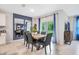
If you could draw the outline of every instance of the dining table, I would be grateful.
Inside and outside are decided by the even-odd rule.
[[[35,39],[32,39],[37,41],[37,50],[41,49],[40,48],[40,45],[38,43],[39,40],[45,40],[46,39],[46,35],[42,34],[36,34],[32,33],[32,37]],[[43,38],[45,39],[40,39]]]
[[[47,36],[43,34],[36,34],[32,33],[32,37],[36,40],[40,40],[40,38],[45,38]]]

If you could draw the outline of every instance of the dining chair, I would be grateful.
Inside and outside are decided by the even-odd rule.
[[[46,35],[46,32],[41,32],[42,35]],[[44,39],[44,38],[43,36],[40,40],[40,41]]]
[[[27,43],[28,45],[28,49],[31,43],[32,47],[31,51],[33,51],[33,45],[37,44],[36,43],[36,42],[32,36],[33,35],[29,32],[26,33],[28,39]]]
[[[47,32],[42,32],[40,33],[45,35],[46,33]]]
[[[49,45],[50,53],[51,55],[51,41],[52,33],[48,33],[50,34],[47,34],[46,39],[42,41],[39,41],[39,45],[42,45],[45,49],[45,54],[47,54],[46,47],[47,46]]]
[[[37,31],[38,34],[40,34],[40,31]]]
[[[38,40],[39,41],[43,41],[44,39],[44,37],[43,37]],[[41,32],[42,35],[46,35],[46,32]]]
[[[25,44],[27,48],[28,39],[26,34],[27,32],[22,33],[24,34],[24,46]]]

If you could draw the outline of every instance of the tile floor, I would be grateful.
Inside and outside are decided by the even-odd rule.
[[[79,55],[79,41],[72,41],[71,45],[64,45],[60,46],[58,45],[57,47],[56,54],[61,55]]]
[[[29,49],[24,45],[23,40],[15,40],[14,42],[4,45],[0,45],[0,55],[45,55],[44,49],[41,49],[37,51],[34,46],[34,50],[35,51],[31,52],[31,46]],[[51,55],[78,55],[79,53],[79,41],[72,41],[72,44],[70,45],[63,45],[59,46],[61,45],[52,44],[51,47]],[[47,45],[47,51],[48,55],[50,55],[49,50]]]

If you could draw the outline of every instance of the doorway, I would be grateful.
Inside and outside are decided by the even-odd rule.
[[[23,36],[24,31],[31,31],[31,30],[32,24],[31,26],[32,22],[32,18],[30,17],[25,16],[16,14],[13,14],[13,40],[24,39],[24,34]]]

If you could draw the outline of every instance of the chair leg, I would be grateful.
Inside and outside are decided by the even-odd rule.
[[[47,56],[46,45],[45,47],[45,53]]]
[[[26,42],[26,46],[27,48],[27,44]]]
[[[51,55],[51,44],[49,45],[50,53]]]
[[[28,42],[28,50],[30,45]]]
[[[33,51],[33,45],[32,43],[32,47],[31,51]]]
[[[24,41],[24,46],[25,44],[25,39]]]

